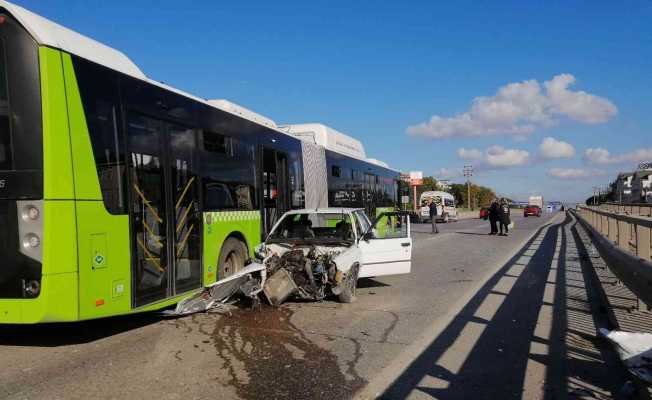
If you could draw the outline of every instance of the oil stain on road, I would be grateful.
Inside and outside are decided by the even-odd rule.
[[[261,310],[237,309],[229,316],[223,316],[216,321],[212,332],[205,330],[229,374],[229,385],[235,388],[238,396],[243,399],[273,398],[278,399],[333,399],[348,398],[367,383],[350,368],[349,362],[347,374],[342,372],[338,363],[337,356],[312,342],[306,335],[291,322],[293,311],[290,307],[275,308],[264,306]]]

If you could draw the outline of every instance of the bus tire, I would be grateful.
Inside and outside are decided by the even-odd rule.
[[[342,292],[338,295],[340,303],[353,303],[356,299],[356,295],[357,283],[359,272],[359,265],[357,264],[352,266],[350,270],[345,279],[344,286]]]
[[[218,262],[218,281],[232,275],[244,268],[247,257],[246,245],[241,240],[231,237],[226,240],[223,245],[220,254]]]

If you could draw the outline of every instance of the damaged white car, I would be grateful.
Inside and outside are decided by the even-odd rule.
[[[298,210],[287,212],[274,226],[266,241],[256,248],[256,255],[266,268],[267,276],[263,291],[270,303],[277,306],[292,297],[308,300],[322,300],[331,293],[338,296],[341,302],[349,303],[355,300],[358,278],[410,273],[411,267],[412,240],[410,234],[409,214],[402,212],[383,213],[372,224],[363,209],[324,208],[326,209]]]

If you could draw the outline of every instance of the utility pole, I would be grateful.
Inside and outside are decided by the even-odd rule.
[[[595,186],[593,188],[593,205],[596,206],[597,204],[597,198],[596,194],[599,188]]]
[[[473,211],[473,206],[471,198],[471,181],[470,179],[473,175],[473,166],[471,165],[465,165],[463,171],[464,175],[467,179],[467,200],[469,208]]]

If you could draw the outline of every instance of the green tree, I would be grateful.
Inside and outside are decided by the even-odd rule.
[[[438,184],[437,180],[433,177],[431,176],[427,176],[423,178],[423,183],[421,186],[417,187],[417,197],[420,198],[421,194],[428,191],[434,191],[438,190],[437,184]]]
[[[493,189],[471,183],[471,199],[473,204],[470,204],[467,198],[468,196],[467,184],[452,184],[450,192],[454,196],[459,207],[471,208],[471,206],[476,207],[484,207],[489,205],[496,195]]]
[[[464,184],[451,184],[451,186],[450,193],[454,196],[456,204],[460,207],[464,206],[465,202],[466,194],[466,185]]]

